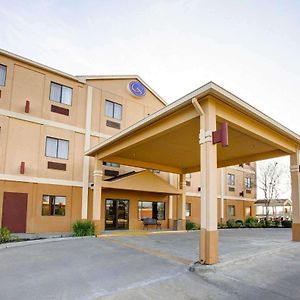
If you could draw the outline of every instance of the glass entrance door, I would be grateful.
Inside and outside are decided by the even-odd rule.
[[[108,230],[115,230],[128,229],[129,227],[129,200],[115,199],[106,199],[106,210],[105,229]]]

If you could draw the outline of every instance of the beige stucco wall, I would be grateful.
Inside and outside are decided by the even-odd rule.
[[[28,194],[27,211],[27,217],[26,232],[31,233],[54,232],[67,232],[71,231],[71,224],[76,220],[80,219],[81,205],[81,188],[75,187],[69,187],[57,185],[53,185],[30,183],[25,183],[9,181],[0,181],[0,225],[2,222],[2,216],[3,196],[4,192],[24,193]],[[43,195],[57,195],[66,196],[66,211],[65,216],[42,216],[42,199]]]
[[[0,63],[7,66],[7,73],[5,87],[1,86],[0,109],[13,113],[14,116],[0,115],[0,174],[22,176],[22,182],[16,182],[5,180],[0,180],[0,222],[2,217],[2,208],[3,192],[7,191],[24,192],[28,193],[28,213],[27,232],[38,232],[69,231],[72,222],[81,217],[81,188],[72,186],[72,182],[81,182],[83,173],[84,133],[86,122],[87,92],[87,85],[93,86],[91,126],[92,135],[90,139],[92,147],[120,130],[106,126],[106,120],[118,121],[105,116],[105,99],[123,104],[123,114],[121,122],[121,130],[144,118],[149,114],[161,109],[164,105],[148,88],[145,97],[137,98],[131,95],[127,89],[128,83],[133,79],[88,80],[86,84],[46,69],[0,54]],[[167,197],[156,194],[106,190],[103,194],[102,207],[105,202],[105,197],[114,197],[129,198],[131,202],[130,229],[141,229],[141,222],[137,220],[137,201],[141,199],[157,201],[163,199],[167,201]],[[41,202],[42,194],[67,195],[67,213],[65,217],[41,217]],[[69,155],[68,160],[45,157],[45,144],[47,136],[69,140]],[[224,175],[224,190],[226,195],[238,197],[239,191],[243,189],[243,178],[246,168],[240,170],[227,168]],[[66,105],[49,100],[51,81],[73,88],[72,106]],[[69,186],[37,183],[26,183],[26,178],[56,179],[70,181]],[[200,202],[197,197],[188,197],[186,201],[192,201],[192,214],[191,219],[199,224],[200,208]],[[187,188],[187,192],[197,193],[200,185],[200,173],[192,173],[191,186]],[[235,192],[228,192],[227,185],[227,172],[236,173],[236,187]],[[66,171],[52,170],[47,168],[48,161],[66,163]],[[70,115],[66,116],[51,111],[52,104],[69,109]],[[121,174],[134,170],[140,169],[123,166],[119,168],[104,167],[116,170]],[[88,218],[92,218],[92,191],[89,189]],[[92,182],[94,165],[93,159],[89,157],[89,181]],[[238,204],[236,209],[238,218],[242,215],[242,201],[234,201]],[[173,218],[177,219],[177,197],[174,197]],[[20,175],[20,164],[23,160],[25,164],[25,175]],[[158,175],[169,182],[169,173],[162,172]],[[26,100],[30,101],[30,112],[25,114],[25,104]],[[255,187],[253,187],[251,195],[245,194],[250,198],[255,198]],[[43,122],[56,122],[56,126],[50,125]],[[218,193],[220,193],[220,181],[217,182]],[[167,227],[167,221],[163,221],[163,227]],[[168,219],[168,204],[165,215]],[[101,210],[104,217],[105,210]],[[175,179],[174,186],[178,185]],[[24,121],[27,117],[32,119]],[[228,210],[224,209],[225,215]]]

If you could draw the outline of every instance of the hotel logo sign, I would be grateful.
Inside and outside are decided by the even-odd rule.
[[[141,97],[145,96],[146,92],[146,90],[144,86],[138,81],[131,81],[128,85],[128,89],[131,94],[136,97]]]

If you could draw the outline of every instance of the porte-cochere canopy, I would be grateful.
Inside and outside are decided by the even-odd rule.
[[[217,202],[216,185],[216,168],[287,155],[291,157],[292,198],[293,202],[293,240],[300,240],[299,177],[299,160],[300,136],[280,124],[226,90],[212,82],[210,82],[189,94],[97,145],[84,154],[95,157],[97,161],[107,161],[131,166],[154,169],[180,174],[201,171],[201,243],[199,260],[203,263],[211,264],[218,262]],[[216,131],[225,122],[228,126],[228,148],[212,142],[212,132]]]
[[[101,159],[126,165],[158,169],[178,173],[188,173],[200,170],[199,124],[199,116],[192,103],[192,99],[196,98],[200,103],[211,101],[215,102],[216,125],[218,129],[221,122],[227,121],[229,128],[229,147],[224,148],[217,144],[218,167],[222,167],[242,163],[286,155],[295,152],[300,143],[300,136],[280,124],[240,99],[214,83],[210,82],[191,93],[110,138],[87,151],[86,155],[99,157]]]

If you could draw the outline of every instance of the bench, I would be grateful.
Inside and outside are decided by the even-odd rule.
[[[159,226],[160,230],[161,228],[161,223],[159,223],[157,219],[151,218],[144,218],[143,220],[144,228],[145,230],[145,226],[146,227],[148,231],[148,226],[151,225],[155,225],[157,230]]]

